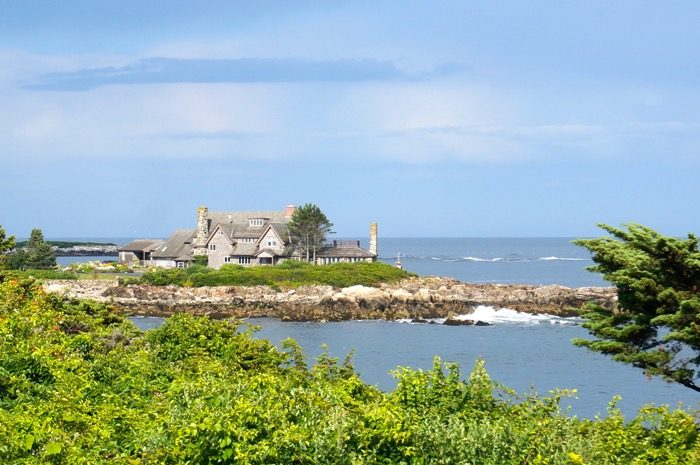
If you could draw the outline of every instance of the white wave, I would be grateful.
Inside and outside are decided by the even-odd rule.
[[[458,259],[451,258],[437,257],[431,257],[432,260],[447,262],[457,262],[460,260]]]
[[[462,320],[467,320],[487,322],[493,325],[509,324],[514,325],[536,325],[540,324],[563,325],[578,325],[583,320],[578,317],[563,317],[547,314],[533,314],[521,312],[505,308],[497,308],[490,306],[485,306],[481,305],[476,307],[472,313],[457,315],[453,319]],[[410,318],[396,319],[396,323],[413,324],[427,324],[424,322],[419,323]],[[429,318],[424,320],[429,323],[442,324],[445,322],[446,318]]]
[[[541,257],[537,259],[540,261],[584,261],[587,259],[583,258],[577,258],[563,257],[549,256],[547,257]]]
[[[463,258],[463,259],[467,261],[482,262],[496,262],[501,261],[504,259],[502,257],[498,257],[490,259],[476,257],[468,256]]]
[[[481,305],[476,307],[472,313],[468,314],[458,315],[455,319],[481,321],[493,324],[513,324],[528,325],[546,323],[557,325],[575,325],[580,323],[581,319],[577,317],[560,317],[548,314],[533,314],[515,311],[511,309],[486,306]]]

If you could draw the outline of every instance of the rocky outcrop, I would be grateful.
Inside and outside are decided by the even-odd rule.
[[[86,244],[84,245],[76,245],[68,247],[64,247],[52,246],[55,256],[118,256],[118,249],[117,245],[111,244]]]
[[[307,286],[280,291],[264,286],[226,286],[191,288],[186,287],[138,285],[118,286],[115,282],[99,280],[63,281],[48,281],[43,285],[47,291],[60,293],[71,297],[89,299],[111,303],[128,314],[165,316],[181,312],[218,317],[273,317],[292,321],[334,321],[364,319],[415,319],[444,318],[471,313],[476,306],[485,305],[531,313],[544,313],[562,316],[574,316],[575,309],[588,302],[593,301],[610,308],[616,301],[615,289],[598,287],[570,288],[559,286],[507,285],[491,284],[470,284],[444,278],[412,278],[394,284],[375,287],[355,286],[339,289],[328,286]]]

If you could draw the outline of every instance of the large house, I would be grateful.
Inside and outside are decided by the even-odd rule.
[[[179,230],[166,240],[137,240],[125,245],[119,249],[119,260],[123,263],[138,262],[145,266],[168,267],[187,267],[193,261],[195,256],[204,255],[208,256],[208,266],[219,269],[223,264],[235,264],[244,266],[273,265],[292,258],[300,258],[291,241],[287,226],[296,207],[289,205],[282,211],[233,212],[209,212],[205,206],[197,209],[197,228]],[[316,264],[327,264],[340,262],[375,261],[377,257],[377,226],[375,222],[370,228],[370,240],[369,251],[360,247],[359,241],[334,241],[316,252]]]

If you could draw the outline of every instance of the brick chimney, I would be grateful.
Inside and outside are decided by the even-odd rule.
[[[375,255],[375,257],[378,257],[377,240],[377,235],[378,227],[377,223],[370,224],[369,239],[369,252]]]
[[[206,255],[206,250],[205,246],[206,240],[209,234],[208,219],[208,208],[204,206],[200,206],[197,210],[197,224],[196,235],[193,242],[193,255]]]
[[[287,205],[285,209],[284,214],[285,219],[291,219],[291,218],[294,213],[296,209],[296,207],[295,206],[290,204],[291,205]]]

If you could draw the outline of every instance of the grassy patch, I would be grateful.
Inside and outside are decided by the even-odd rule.
[[[133,283],[137,282],[155,285],[175,285],[197,287],[205,286],[236,285],[245,286],[266,285],[276,287],[296,287],[304,285],[330,285],[336,287],[346,287],[356,285],[375,286],[385,283],[391,283],[415,275],[383,263],[341,263],[330,265],[318,266],[296,261],[289,261],[277,266],[244,267],[237,265],[224,265],[218,270],[196,265],[183,269],[158,269],[147,272],[137,281],[131,278],[120,281],[124,283]]]
[[[0,270],[0,282],[8,279],[17,278],[19,279],[32,277],[41,280],[46,279],[50,279],[73,280],[78,279],[78,274],[71,272],[67,272],[59,270],[43,270]]]

